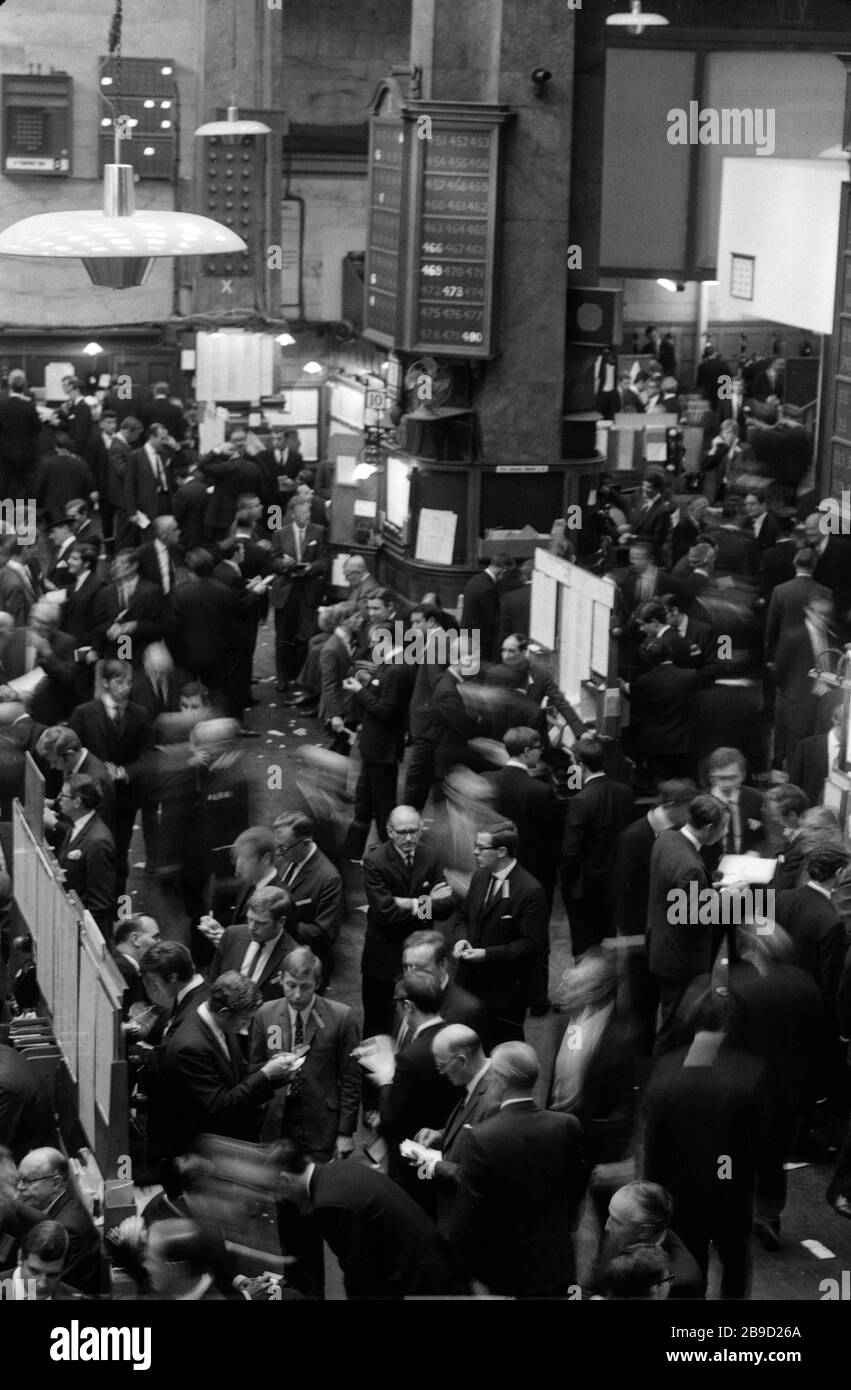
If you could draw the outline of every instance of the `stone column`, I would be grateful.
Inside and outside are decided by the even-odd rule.
[[[564,381],[569,195],[573,91],[574,11],[560,0],[413,0],[411,61],[422,69],[424,99],[509,103],[518,113],[507,134],[498,311],[500,356],[483,367],[475,402],[480,420],[484,457],[489,463],[561,459],[562,407]],[[542,96],[536,96],[530,74],[538,67],[553,72]]]

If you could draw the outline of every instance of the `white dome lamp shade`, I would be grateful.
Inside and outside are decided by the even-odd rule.
[[[54,212],[23,219],[0,233],[0,255],[34,258],[81,259],[93,284],[100,287],[123,289],[144,285],[156,257],[230,254],[247,249],[244,241],[229,228],[201,215],[155,210],[135,211],[134,172],[132,165],[115,163],[104,165],[104,210]]]
[[[240,118],[239,111],[233,96],[228,107],[226,119],[207,122],[196,129],[195,133],[196,137],[219,137],[227,144],[235,144],[244,136],[264,136],[271,133],[271,128],[260,121]]]
[[[630,0],[630,9],[628,13],[617,13],[607,16],[606,25],[626,28],[632,35],[639,36],[643,34],[645,28],[669,25],[668,19],[661,14],[642,11],[641,0]]]

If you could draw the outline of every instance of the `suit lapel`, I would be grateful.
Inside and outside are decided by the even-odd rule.
[[[269,956],[258,980],[258,985],[262,988],[279,969],[287,950],[286,932],[284,931]]]

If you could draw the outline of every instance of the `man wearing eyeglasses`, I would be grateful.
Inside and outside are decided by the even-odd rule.
[[[443,869],[436,854],[422,843],[422,821],[414,807],[396,806],[388,818],[388,841],[371,849],[364,859],[363,872],[368,905],[367,922],[361,965],[365,1037],[392,1033],[394,1014],[394,983],[402,971],[402,952],[405,939],[419,923],[448,919],[454,908],[453,892],[445,881]]]
[[[62,1153],[52,1148],[39,1148],[33,1150],[22,1159],[18,1171],[15,1214],[28,1229],[47,1218],[63,1227],[68,1233],[68,1248],[62,1272],[62,1280],[87,1295],[96,1296],[100,1293],[102,1260],[100,1238],[88,1211],[73,1189],[68,1161]]]
[[[296,921],[289,929],[298,943],[311,949],[323,964],[323,984],[326,988],[331,976],[333,949],[344,915],[343,883],[339,872],[319,848],[314,839],[315,827],[311,817],[298,811],[280,815],[274,822],[273,830],[276,847],[279,881],[292,895]]]
[[[482,1000],[490,1015],[490,1035],[493,1042],[523,1041],[523,1023],[528,1006],[539,997],[541,960],[548,947],[549,913],[543,888],[518,862],[519,835],[514,823],[502,820],[475,834],[474,853],[478,867],[471,880],[468,896],[460,911],[453,954],[459,962],[458,983]]]

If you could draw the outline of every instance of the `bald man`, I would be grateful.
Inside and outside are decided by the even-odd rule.
[[[61,1152],[53,1148],[45,1147],[31,1150],[21,1161],[18,1171],[17,1188],[18,1199],[14,1205],[14,1215],[26,1229],[47,1218],[58,1223],[68,1232],[69,1244],[62,1276],[63,1281],[89,1296],[96,1297],[102,1292],[102,1257],[100,1239],[89,1212],[76,1194],[72,1185],[68,1160]]]
[[[507,1041],[493,1049],[487,1074],[486,1098],[497,1111],[470,1131],[461,1156],[458,1195],[445,1236],[466,1273],[496,1295],[530,1298],[565,1297],[574,1279],[573,1231],[584,1186],[580,1124],[573,1116],[541,1110],[532,1096],[539,1070],[535,1051],[525,1042]]]

